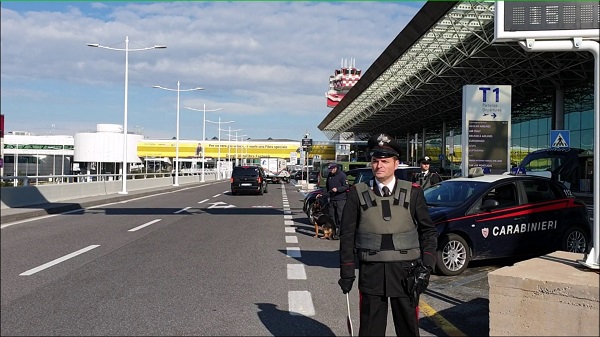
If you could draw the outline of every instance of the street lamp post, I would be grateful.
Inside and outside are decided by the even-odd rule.
[[[219,141],[218,150],[218,155],[217,168],[219,179],[221,178],[221,168],[220,164],[221,160],[221,153],[220,148],[221,148],[220,144],[221,138],[220,134],[221,130],[221,123],[231,123],[235,121],[230,121],[222,122],[220,116],[218,122],[210,121],[211,120],[206,120],[206,122],[214,123],[218,123],[218,143]]]
[[[122,175],[122,191],[118,194],[127,194],[126,182],[127,166],[127,124],[128,116],[127,118],[128,108],[128,56],[129,52],[136,51],[140,51],[154,49],[164,49],[167,47],[163,45],[157,45],[150,47],[141,48],[135,49],[129,49],[129,40],[127,35],[125,41],[125,49],[120,48],[116,48],[105,46],[95,43],[88,43],[87,46],[92,47],[121,51],[125,51],[125,82],[124,105],[124,112],[123,135],[123,152]]]
[[[236,130],[235,134],[236,148],[236,153],[235,157],[236,165],[238,165],[238,157],[239,159],[238,152],[238,146],[239,148],[238,141],[239,137],[242,137],[246,135],[239,135],[238,137],[238,133]],[[240,161],[241,163],[241,160]]]
[[[229,165],[231,165],[231,149],[230,151],[231,140],[232,132],[242,131],[240,130],[242,129],[232,130],[231,131],[231,126],[229,126],[228,133],[228,157]],[[236,145],[237,147],[237,144]],[[237,151],[237,148],[236,149]]]
[[[203,108],[202,110],[196,109],[190,107],[186,107],[186,109],[197,111],[202,111],[203,113],[203,121],[202,142],[202,165],[201,178],[201,182],[205,182],[205,134],[206,116],[206,112],[220,111],[222,108],[213,109],[209,110],[206,109],[206,104],[203,104]]]
[[[176,124],[176,149],[175,172],[175,180],[173,186],[179,186],[179,129],[180,122],[179,124],[180,100],[180,92],[204,90],[204,88],[198,87],[190,89],[186,89],[182,90],[180,88],[180,83],[181,82],[177,81],[177,89],[173,89],[160,86],[156,85],[152,88],[156,88],[169,91],[177,91],[177,101]]]

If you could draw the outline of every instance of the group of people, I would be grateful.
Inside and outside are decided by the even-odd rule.
[[[401,145],[388,134],[377,134],[369,139],[368,145],[374,179],[348,187],[345,173],[335,164],[330,165],[326,185],[330,200],[329,214],[335,225],[333,238],[340,241],[340,278],[338,283],[344,295],[350,292],[355,280],[355,260],[358,260],[358,288],[360,295],[359,336],[384,336],[386,332],[389,302],[391,308],[396,334],[400,336],[419,336],[418,315],[419,297],[429,284],[429,277],[434,270],[436,262],[437,232],[430,217],[423,190],[441,181],[440,175],[430,170],[431,159],[427,156],[420,159],[422,171],[414,176],[412,182],[397,179],[394,173],[400,162]]]

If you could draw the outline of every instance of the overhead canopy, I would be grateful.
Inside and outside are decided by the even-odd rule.
[[[425,127],[428,134],[441,134],[443,121],[451,129],[460,129],[462,112],[462,86],[472,84],[512,85],[513,118],[513,123],[548,115],[551,110],[544,107],[540,102],[552,104],[552,95],[558,88],[593,88],[593,54],[584,52],[554,52],[530,53],[523,50],[516,42],[491,44],[494,37],[494,2],[450,2],[428,1],[372,65],[338,105],[328,114],[318,127],[328,138],[333,139],[348,133],[353,134],[355,138],[365,140],[372,134],[383,132],[399,137],[422,132]]]

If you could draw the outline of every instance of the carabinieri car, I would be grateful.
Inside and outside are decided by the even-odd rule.
[[[450,179],[424,190],[431,217],[439,232],[436,270],[443,275],[458,275],[465,271],[470,261],[477,260],[522,256],[540,256],[558,250],[580,253],[588,253],[591,242],[592,225],[588,215],[585,203],[575,198],[569,189],[559,182],[548,178],[534,176],[506,174]]]

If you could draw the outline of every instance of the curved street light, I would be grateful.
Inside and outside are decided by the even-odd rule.
[[[218,139],[219,143],[218,148],[218,163],[217,167],[218,171],[219,179],[221,179],[221,163],[220,165],[221,159],[221,143],[220,145],[221,137],[221,124],[232,123],[236,121],[221,121],[221,117],[220,116],[218,122],[207,120],[205,122],[216,123],[218,124]]]
[[[230,150],[231,144],[231,137],[233,136],[232,132],[235,132],[243,130],[241,129],[233,130],[232,131],[231,126],[229,126],[228,131],[228,163],[228,168],[233,166],[231,163],[231,148]],[[237,141],[236,143],[236,152],[237,150]],[[230,172],[227,173],[230,174]],[[237,157],[236,160],[237,162]]]
[[[156,88],[169,91],[177,91],[177,102],[176,125],[176,145],[175,176],[175,180],[173,186],[179,186],[179,137],[179,122],[180,92],[196,91],[200,90],[204,90],[204,88],[198,87],[190,89],[180,89],[180,83],[181,82],[177,81],[177,89],[173,89],[160,86],[156,85],[152,88]]]
[[[155,45],[151,47],[140,48],[134,49],[129,49],[129,40],[127,35],[125,41],[125,48],[116,48],[105,46],[95,43],[89,43],[86,45],[90,47],[101,48],[111,50],[121,51],[125,51],[125,77],[124,112],[123,135],[123,153],[122,176],[122,191],[118,194],[127,194],[126,184],[127,164],[127,127],[128,99],[128,56],[129,52],[136,51],[141,51],[153,49],[164,49],[167,47],[163,45]]]
[[[209,110],[206,109],[206,104],[203,104],[203,108],[202,110],[189,107],[184,107],[187,109],[197,111],[202,111],[203,113],[203,122],[202,143],[202,165],[201,182],[205,182],[205,132],[206,116],[206,112],[220,111],[222,108],[213,109]]]

